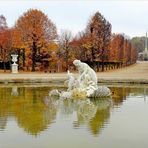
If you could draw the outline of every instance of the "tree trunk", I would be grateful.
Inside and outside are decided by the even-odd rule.
[[[25,66],[25,49],[23,49],[23,70]]]
[[[102,61],[102,73],[104,70],[104,61]]]
[[[102,49],[101,58],[102,58],[101,62],[102,60],[102,73],[104,70],[104,59],[105,61],[104,49]]]
[[[95,56],[94,47],[92,47],[91,54],[91,61],[93,62],[95,60]]]
[[[6,72],[6,65],[4,61],[3,64],[4,72]]]
[[[36,53],[37,51],[35,42],[33,42],[32,51],[32,72],[36,71],[35,70],[35,66],[36,62],[35,59]]]
[[[66,65],[66,73],[69,68],[68,64],[69,62],[68,57],[69,59],[69,52],[67,48],[66,51],[66,61],[65,59]]]

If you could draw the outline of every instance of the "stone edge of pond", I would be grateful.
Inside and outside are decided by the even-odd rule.
[[[121,83],[134,84],[148,84],[148,79],[98,79],[98,83]]]
[[[5,79],[7,78],[0,79],[0,83],[63,83],[67,80],[64,76],[64,78],[55,77],[57,78],[52,77],[54,78],[9,78]],[[109,78],[111,79],[107,79],[103,78],[105,79],[98,79],[98,83],[120,83],[135,84],[148,84],[148,79],[115,79]]]

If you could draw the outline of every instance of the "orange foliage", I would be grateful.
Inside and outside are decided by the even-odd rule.
[[[24,44],[31,50],[32,67],[32,71],[35,71],[36,59],[37,54],[41,54],[39,53],[46,50],[48,50],[48,47],[49,43],[55,39],[57,35],[56,28],[54,24],[51,21],[42,11],[35,9],[31,9],[25,13],[17,20],[15,28],[21,33],[21,39]]]
[[[121,34],[113,34],[112,37],[110,45],[110,50],[109,61],[114,62],[120,62],[128,64],[135,62],[136,58],[136,50],[132,47],[130,39],[128,39],[128,38]]]
[[[11,30],[10,28],[12,40],[12,48],[16,49],[17,47],[17,49],[20,48],[25,48],[25,46],[21,39],[21,33],[19,32],[20,31],[15,28],[12,28]]]
[[[57,71],[67,70],[73,67],[72,61],[76,58],[87,62],[93,63],[92,65],[95,66],[94,63],[100,62],[102,63],[102,71],[105,62],[120,63],[126,65],[136,62],[137,56],[137,52],[133,47],[129,38],[122,34],[111,34],[111,25],[104,17],[104,16],[97,12],[92,16],[87,26],[85,31],[80,33],[73,39],[71,32],[66,30],[60,34],[59,38],[58,43],[54,41],[57,37],[57,32],[56,27],[48,17],[42,11],[35,9],[30,9],[21,16],[19,18],[16,22],[15,28],[8,28],[7,25],[6,20],[4,16],[0,15],[0,60],[4,62],[10,61],[10,55],[13,51],[17,49],[17,53],[22,54],[23,52],[23,56],[19,55],[19,61],[23,60],[22,65],[27,67],[28,71],[31,68],[33,72],[37,66],[47,68],[48,66],[52,69],[57,69]],[[21,64],[19,63],[20,68]]]
[[[9,59],[9,57],[11,45],[12,41],[11,43],[11,34],[9,29],[7,29],[0,32],[0,54],[1,52],[0,57],[3,62],[7,62]]]

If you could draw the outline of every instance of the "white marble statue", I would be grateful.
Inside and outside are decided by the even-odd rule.
[[[86,89],[90,86],[94,86],[92,87],[97,88],[97,77],[95,72],[88,64],[84,63],[79,60],[74,60],[73,63],[77,68],[79,72],[79,76],[77,80],[78,82],[79,87],[82,88]]]
[[[73,74],[68,71],[70,70],[67,71],[68,81],[68,90],[66,91],[70,91],[74,89],[75,87],[76,89],[76,81]]]
[[[68,82],[67,80],[68,87],[67,91],[65,91],[61,92],[59,96],[62,98],[67,98],[65,99],[72,98],[92,98],[107,97],[111,95],[111,93],[110,89],[105,86],[98,86],[97,83],[97,76],[95,72],[89,65],[85,63],[80,61],[81,60],[74,60],[73,63],[76,67],[78,70],[79,74],[78,78],[75,78],[73,74],[68,71],[67,75],[68,77]]]
[[[81,90],[86,92],[86,96],[88,97],[93,94],[96,89],[98,88],[97,83],[97,77],[95,72],[88,64],[84,63],[79,60],[74,60],[73,63],[77,68],[79,72],[79,76],[77,80],[77,88],[79,89],[83,89]]]
[[[67,92],[69,92],[72,96],[73,97],[78,97],[82,98],[87,97],[92,98],[107,97],[111,95],[111,93],[110,89],[105,86],[98,86],[97,83],[97,76],[95,72],[89,65],[85,63],[80,61],[81,60],[74,60],[73,63],[77,68],[79,73],[78,79],[74,78],[74,75],[68,71],[68,88]]]

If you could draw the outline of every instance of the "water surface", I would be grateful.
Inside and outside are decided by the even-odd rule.
[[[49,91],[54,87],[44,86],[45,85],[40,86],[20,85],[16,86],[2,85],[0,88],[0,148],[74,148],[123,148],[146,148],[148,144],[147,136],[148,137],[148,86],[132,86],[128,87],[116,85],[109,86],[113,93],[112,98],[100,99],[101,100],[91,99],[80,99],[60,100],[57,98],[52,98],[48,96]],[[61,90],[65,88],[57,88]]]

